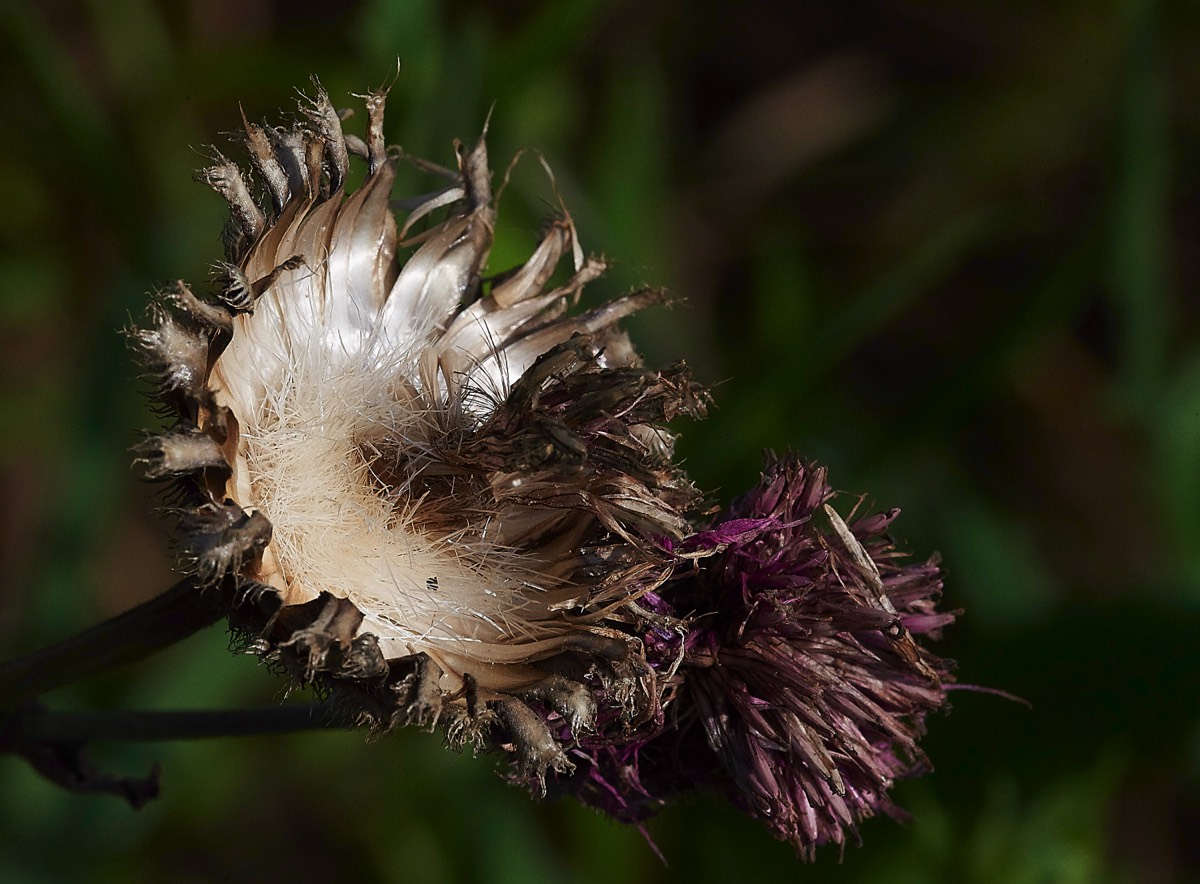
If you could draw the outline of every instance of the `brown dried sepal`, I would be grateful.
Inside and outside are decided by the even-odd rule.
[[[544,720],[527,705],[516,698],[505,698],[494,702],[493,707],[500,723],[506,732],[507,742],[506,748],[513,752],[520,773],[537,783],[543,796],[545,795],[545,775],[551,770],[558,774],[569,775],[575,767],[568,759]]]
[[[195,427],[187,427],[148,438],[131,449],[135,452],[134,464],[146,479],[152,481],[175,478],[212,468],[227,474],[230,468],[222,448],[211,436]]]
[[[356,680],[382,678],[388,674],[388,666],[373,634],[357,634],[364,616],[351,601],[324,593],[308,603],[283,607],[274,619],[271,657],[278,660],[300,684],[311,684],[319,675]]]
[[[154,385],[157,396],[185,417],[194,416],[196,402],[210,398],[206,385],[208,370],[209,343],[205,334],[192,323],[177,316],[163,300],[151,305],[151,317],[155,324],[148,328],[131,330],[129,337],[130,344],[140,357],[146,369],[145,377]]]
[[[199,171],[196,176],[198,180],[208,185],[220,194],[230,206],[232,227],[231,234],[236,241],[252,243],[262,232],[266,223],[263,212],[256,202],[238,166],[219,152],[214,152],[215,164]]]
[[[271,540],[272,525],[260,511],[245,511],[233,502],[220,503],[209,503],[181,513],[180,522],[182,565],[195,576],[201,585],[210,585],[240,572],[248,565],[258,560]]]

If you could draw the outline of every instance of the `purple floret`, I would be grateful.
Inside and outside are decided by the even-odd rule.
[[[651,665],[676,684],[660,725],[619,744],[579,745],[573,755],[578,771],[567,787],[582,799],[624,821],[644,820],[673,795],[696,788],[719,789],[811,860],[818,845],[858,838],[858,822],[880,813],[903,816],[887,794],[895,780],[928,771],[929,763],[917,744],[928,713],[945,707],[951,665],[917,644],[914,635],[936,636],[956,615],[935,609],[943,584],[937,561],[909,562],[886,534],[898,510],[850,518],[846,523],[827,505],[833,496],[824,470],[791,455],[768,462],[760,483],[710,526],[673,547],[681,562],[676,578],[645,603],[650,610],[666,606],[688,624],[686,631],[666,635],[649,626],[642,637]]]

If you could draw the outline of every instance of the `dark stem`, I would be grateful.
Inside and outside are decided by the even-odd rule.
[[[176,711],[50,711],[33,702],[4,715],[0,715],[0,753],[9,753],[25,759],[43,778],[72,792],[83,794],[105,794],[120,797],[136,809],[160,795],[160,769],[157,763],[145,777],[106,773],[95,768],[86,755],[93,742],[108,740],[158,742],[174,740],[244,736],[349,726],[349,722],[327,704],[315,703],[253,709]]]
[[[58,644],[0,664],[0,708],[14,708],[51,690],[141,659],[175,643],[220,620],[228,614],[231,606],[231,590],[223,586],[202,589],[188,578],[154,598]]]
[[[109,740],[132,742],[163,742],[181,740],[223,738],[288,733],[310,730],[343,728],[351,726],[326,704],[318,702],[248,709],[157,711],[73,711],[32,708],[19,714],[19,727],[24,736],[32,740],[53,743],[78,743]]]

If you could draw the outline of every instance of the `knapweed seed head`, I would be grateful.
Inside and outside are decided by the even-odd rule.
[[[296,124],[282,128],[242,120],[248,171],[218,153],[199,177],[227,200],[231,217],[211,299],[180,283],[156,298],[150,327],[132,332],[159,397],[177,418],[175,426],[137,446],[136,458],[148,478],[174,480],[179,490],[181,561],[200,584],[236,586],[238,603],[231,616],[255,649],[301,684],[316,683],[358,721],[381,731],[405,724],[441,725],[449,737],[507,751],[517,777],[544,791],[548,782],[624,819],[641,819],[667,796],[696,786],[719,787],[807,855],[816,843],[836,841],[876,810],[892,811],[886,789],[924,763],[916,743],[926,713],[943,705],[946,666],[915,640],[954,619],[933,609],[941,582],[936,564],[905,565],[883,533],[894,514],[843,520],[830,506],[824,472],[792,457],[769,463],[762,484],[711,525],[699,495],[674,459],[670,420],[703,416],[708,397],[682,364],[648,370],[619,326],[623,317],[664,300],[658,290],[639,291],[586,311],[577,306],[582,288],[604,272],[604,260],[584,255],[570,214],[561,206],[525,263],[496,273],[487,266],[498,211],[485,139],[457,147],[457,169],[442,190],[415,202],[401,228],[392,212],[397,152],[383,140],[384,92],[366,96],[366,136],[348,135],[327,94],[316,82]],[[344,193],[351,161],[367,166],[362,185]]]

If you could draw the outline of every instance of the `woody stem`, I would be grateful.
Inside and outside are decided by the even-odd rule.
[[[185,579],[154,598],[59,643],[0,664],[0,709],[16,707],[49,691],[141,659],[174,644],[223,618],[231,608],[230,591],[227,587],[199,588],[191,579]]]
[[[38,707],[28,709],[19,714],[19,728],[27,739],[52,743],[80,743],[101,740],[132,742],[157,742],[251,736],[347,727],[346,723],[335,715],[328,705],[320,702],[247,709],[152,711],[85,711],[49,710]]]

